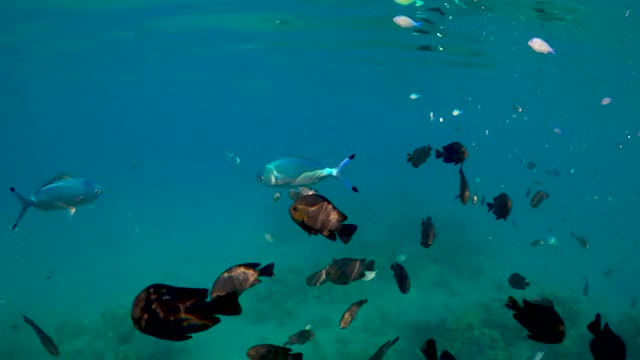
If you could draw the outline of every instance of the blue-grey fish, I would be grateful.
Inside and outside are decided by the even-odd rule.
[[[15,230],[28,208],[33,207],[46,211],[55,210],[68,210],[72,216],[77,207],[88,204],[96,200],[102,192],[102,188],[98,185],[88,180],[84,179],[74,178],[66,174],[59,174],[46,183],[32,196],[28,198],[17,192],[15,188],[11,187],[10,191],[15,194],[22,205],[20,212],[12,228]]]
[[[26,316],[23,316],[25,322],[32,327],[39,339],[41,343],[50,354],[56,357],[60,355],[59,349],[50,336],[48,335],[37,325],[31,319]]]
[[[273,187],[292,188],[308,186],[319,182],[329,177],[335,177],[342,181],[344,185],[356,193],[360,191],[343,177],[341,171],[355,156],[355,154],[345,158],[336,168],[328,168],[317,162],[309,159],[297,157],[285,157],[274,161],[264,166],[257,175],[257,180],[265,185]]]

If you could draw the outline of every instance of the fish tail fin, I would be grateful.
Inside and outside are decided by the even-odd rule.
[[[346,179],[342,176],[342,171],[345,166],[352,160],[355,158],[355,154],[353,154],[343,160],[333,171],[333,176],[337,178],[341,181],[342,181],[345,186],[350,189],[354,192],[359,192],[358,188],[354,186]]]
[[[358,226],[354,224],[343,224],[339,230],[337,234],[339,238],[345,245],[349,243],[351,240],[353,235],[354,235],[358,228]]]
[[[234,316],[242,314],[242,308],[239,302],[239,291],[234,291],[223,295],[206,302],[207,307],[212,314],[219,315]]]
[[[288,357],[288,360],[303,360],[303,354],[301,353],[290,353]]]
[[[444,152],[438,149],[436,149],[435,154],[435,158],[438,159],[444,157]]]
[[[595,317],[594,321],[593,321],[587,325],[587,329],[591,334],[595,336],[599,335],[602,331],[601,321],[601,317],[600,313],[597,313]]]
[[[262,267],[258,270],[259,272],[259,276],[262,277],[273,277],[274,275],[274,263],[270,263]]]
[[[15,230],[23,217],[27,209],[31,207],[35,204],[34,200],[30,198],[27,198],[18,192],[17,192],[15,188],[11,187],[10,190],[18,199],[20,202],[22,207],[14,224],[11,230]]]
[[[515,312],[519,311],[521,308],[521,307],[517,301],[513,296],[509,296],[507,303],[507,304],[504,305],[509,309]]]

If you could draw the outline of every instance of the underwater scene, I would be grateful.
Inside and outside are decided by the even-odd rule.
[[[637,231],[640,220],[640,5],[630,0],[233,0],[11,0],[0,2],[0,163],[2,169],[0,198],[0,360],[193,360],[198,359],[305,360],[599,360],[640,359],[640,244]]]

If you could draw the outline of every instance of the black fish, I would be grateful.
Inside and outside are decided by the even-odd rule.
[[[541,191],[538,191],[533,195],[531,199],[530,204],[532,208],[536,208],[540,206],[548,197],[549,199],[549,194],[544,191],[540,190]]]
[[[594,360],[626,360],[626,346],[624,341],[621,337],[614,333],[607,323],[602,328],[601,321],[601,317],[599,313],[597,313],[594,321],[588,324],[587,329],[594,337],[590,342],[589,346]]]
[[[496,216],[496,220],[503,219],[506,221],[512,210],[512,203],[511,198],[504,192],[493,198],[494,203],[487,203],[488,211],[492,212]]]
[[[423,146],[416,149],[411,153],[407,155],[407,162],[411,164],[414,168],[417,168],[425,163],[427,159],[431,156],[432,149],[430,145],[428,146]]]
[[[344,244],[348,244],[358,228],[355,224],[342,224],[347,220],[347,216],[339,210],[324,196],[317,194],[309,194],[300,197],[290,206],[289,211],[292,220],[301,228],[311,236],[320,234],[332,241],[336,241],[339,238]]]
[[[232,316],[241,314],[242,309],[238,301],[239,293],[234,291],[207,302],[209,294],[208,289],[178,287],[162,284],[152,284],[141,291],[136,297],[132,305],[131,316],[134,327],[144,334],[165,340],[176,341],[184,341],[192,338],[191,334],[205,331],[219,323],[221,319],[214,315],[223,315]]]
[[[421,353],[425,356],[426,360],[438,360],[436,343],[434,339],[428,339],[420,348]],[[444,349],[440,355],[440,360],[456,360],[451,353]]]
[[[298,345],[303,345],[309,341],[314,338],[315,334],[309,329],[306,329],[299,331],[289,337],[287,342],[284,343],[283,346]]]
[[[422,220],[421,225],[421,246],[428,248],[433,245],[435,237],[435,227],[432,221],[432,217],[428,217]]]
[[[509,296],[506,307],[514,312],[513,316],[515,320],[529,332],[528,338],[534,341],[547,344],[559,344],[564,340],[565,334],[565,328],[564,321],[557,312],[549,299],[542,299],[545,301],[535,302],[531,302],[523,299],[522,307],[513,296]]]
[[[465,175],[461,167],[459,170],[460,178],[459,193],[456,197],[456,198],[460,198],[461,204],[466,205],[468,203],[470,196],[469,184]]]
[[[401,293],[406,294],[409,292],[411,286],[408,274],[406,270],[401,264],[395,262],[391,265],[391,269],[394,273],[394,277]]]
[[[343,329],[347,328],[352,322],[354,320],[357,313],[363,305],[367,303],[369,299],[362,299],[350,305],[348,309],[344,312],[340,320],[339,325],[340,328]]]
[[[443,158],[444,163],[452,164],[456,165],[461,164],[468,158],[468,152],[464,146],[459,142],[453,142],[444,146],[442,150],[436,149],[436,159]]]
[[[293,353],[291,348],[268,344],[263,344],[254,346],[249,349],[246,354],[247,358],[251,360],[303,360],[303,353]]]
[[[399,336],[394,339],[388,341],[379,348],[373,356],[368,359],[370,360],[382,360],[384,356],[393,345],[398,342],[399,338]]]
[[[425,51],[434,52],[434,45],[421,45],[423,46],[418,46],[416,49],[420,51]]]
[[[31,319],[26,316],[23,316],[25,322],[32,327],[39,339],[41,343],[50,354],[54,356],[60,356],[59,350],[57,346],[54,342],[52,338],[48,335],[38,326]]]
[[[260,283],[262,281],[258,277],[273,277],[274,273],[274,263],[268,264],[260,268],[260,263],[247,263],[234,266],[226,270],[217,278],[212,287],[210,294],[211,300],[229,293],[235,291],[240,295],[246,290]]]
[[[435,12],[443,16],[445,16],[446,15],[444,11],[439,7],[434,7],[430,8],[426,8],[425,10],[431,12]]]
[[[529,287],[530,283],[526,278],[521,275],[517,273],[512,273],[508,279],[508,282],[511,287],[515,289],[523,290]]]
[[[368,272],[373,272],[375,263],[373,260],[367,262],[366,259],[340,258],[342,259],[333,259],[332,264],[327,267],[326,272],[326,277],[328,281],[338,285],[347,285],[352,282],[365,278]]]

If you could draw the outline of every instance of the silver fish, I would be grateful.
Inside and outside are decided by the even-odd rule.
[[[355,156],[355,154],[345,158],[336,168],[328,168],[317,162],[312,160],[298,157],[285,157],[274,161],[266,165],[257,173],[257,181],[270,187],[293,188],[308,186],[319,182],[329,177],[335,177],[342,181],[345,186],[355,192],[360,191],[340,174],[343,169]]]
[[[15,230],[27,210],[31,207],[46,211],[57,210],[68,210],[72,216],[77,207],[88,204],[96,200],[101,194],[103,190],[100,186],[88,180],[84,179],[74,178],[66,174],[59,174],[46,183],[32,196],[28,198],[17,192],[15,188],[11,187],[10,191],[15,194],[22,205],[20,212],[12,228]]]

